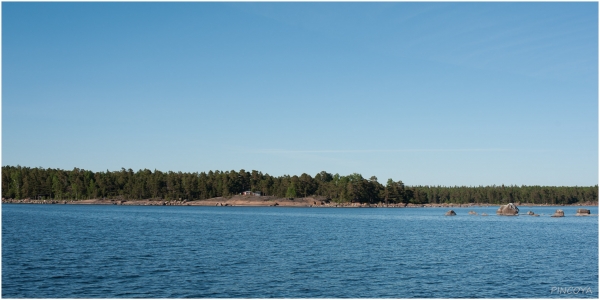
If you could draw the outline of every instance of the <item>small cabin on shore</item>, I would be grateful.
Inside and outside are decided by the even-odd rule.
[[[261,192],[254,192],[250,191],[246,191],[241,194],[243,195],[257,196],[261,196]]]

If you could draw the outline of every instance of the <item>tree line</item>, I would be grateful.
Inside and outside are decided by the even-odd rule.
[[[254,170],[250,172],[243,170],[196,172],[192,173],[151,171],[147,169],[136,171],[123,168],[119,171],[94,172],[77,168],[70,170],[35,168],[16,166],[2,166],[2,197],[7,199],[74,200],[106,198],[115,199],[133,199],[198,200],[236,195],[246,191],[259,192],[263,195],[292,198],[301,197],[322,197],[337,202],[438,204],[443,203],[481,203],[498,204],[512,202],[543,204],[568,204],[598,201],[598,185],[581,187],[577,186],[479,186],[475,187],[457,186],[452,187],[438,186],[406,186],[403,182],[390,179],[383,186],[374,175],[367,179],[356,173],[344,176],[323,171],[313,177],[305,173],[299,176],[284,175],[277,177]]]

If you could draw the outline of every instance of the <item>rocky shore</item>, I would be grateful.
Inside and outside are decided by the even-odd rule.
[[[274,206],[297,207],[370,207],[374,208],[378,207],[401,208],[436,207],[484,207],[497,206],[499,205],[481,203],[459,204],[448,203],[436,204],[426,204],[420,205],[409,203],[392,204],[380,203],[375,204],[363,203],[338,203],[324,199],[310,197],[304,198],[281,198],[270,196],[246,196],[239,195],[231,197],[220,197],[203,200],[197,200],[189,201],[185,199],[175,200],[153,199],[134,200],[108,199],[70,200],[47,200],[25,199],[2,199],[2,203],[33,204],[61,204],[84,205],[143,205],[166,206]],[[561,205],[518,203],[514,203],[519,206],[566,206]],[[588,202],[569,205],[572,206],[598,206],[598,202]]]

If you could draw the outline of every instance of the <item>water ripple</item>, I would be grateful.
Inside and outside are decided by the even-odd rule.
[[[594,294],[577,297],[598,297],[598,219],[569,217],[559,219],[522,216],[507,218],[495,216],[495,208],[481,208],[479,212],[489,213],[487,217],[466,215],[469,209],[455,209],[458,215],[452,218],[444,217],[445,209],[354,209],[207,207],[133,207],[21,205],[2,205],[2,297],[18,298],[258,298],[470,298],[537,297],[549,298],[565,296],[549,293],[553,286],[589,286]],[[536,213],[550,214],[557,208],[536,208]],[[591,207],[592,213],[597,214],[597,207]]]

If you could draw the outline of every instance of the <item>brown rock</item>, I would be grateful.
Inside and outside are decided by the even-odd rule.
[[[535,213],[531,211],[529,211],[528,210],[527,215],[535,215]]]
[[[477,215],[477,212],[471,210],[471,211],[468,212],[469,215]]]
[[[586,209],[580,209],[582,208],[578,209],[576,214],[577,216],[581,216],[590,215],[590,210]]]
[[[559,209],[550,217],[564,217],[564,211]]]
[[[519,209],[512,203],[508,203],[510,204],[500,206],[498,210],[497,211],[497,215],[501,215],[510,216],[518,215]]]
[[[445,213],[445,216],[455,216],[456,214],[453,210],[449,210],[449,211]]]

